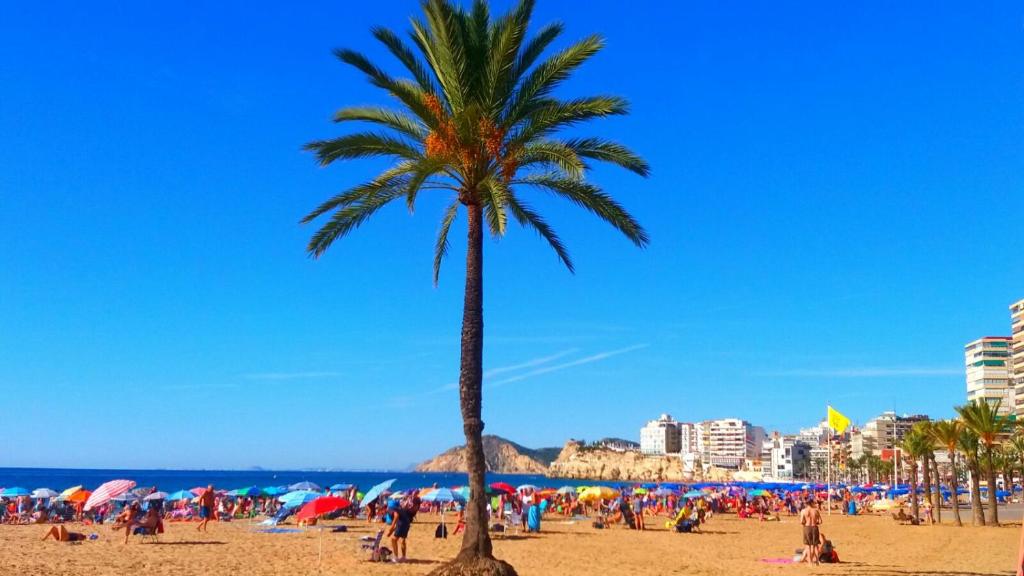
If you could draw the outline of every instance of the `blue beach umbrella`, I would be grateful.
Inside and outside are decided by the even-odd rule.
[[[323,496],[321,493],[309,490],[292,491],[277,499],[286,507],[289,508],[305,504]]]
[[[180,490],[168,495],[167,496],[166,500],[170,502],[170,501],[191,500],[195,498],[195,494],[188,490]]]
[[[686,498],[699,498],[703,497],[704,494],[702,492],[694,490],[695,491],[690,491],[684,494],[683,497]]]
[[[376,499],[383,492],[391,487],[393,483],[397,481],[397,479],[389,479],[370,488],[365,494],[360,503],[360,507],[364,507],[369,503]]]
[[[30,495],[30,491],[22,487],[9,487],[0,492],[0,496],[5,497],[15,497],[26,496]]]
[[[279,496],[285,494],[289,491],[288,488],[280,486],[269,486],[262,489],[263,493],[269,496]]]
[[[228,492],[228,496],[250,497],[261,496],[264,492],[260,488],[253,486],[249,487],[241,488]]]
[[[314,491],[319,492],[323,489],[318,485],[314,483],[306,481],[301,482],[297,483],[287,486],[290,491]]]
[[[354,486],[351,484],[340,483],[330,486],[330,491],[336,491],[349,490]]]

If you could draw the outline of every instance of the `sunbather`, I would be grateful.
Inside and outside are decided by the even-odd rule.
[[[52,536],[56,541],[65,542],[73,542],[86,540],[86,534],[74,532],[69,532],[64,525],[57,525],[49,528],[41,540],[44,541]]]

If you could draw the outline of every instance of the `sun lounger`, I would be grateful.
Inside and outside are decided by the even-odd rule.
[[[282,507],[274,516],[261,522],[260,525],[269,526],[275,526],[282,522],[295,511],[295,508]]]
[[[365,542],[360,545],[360,551],[368,551],[370,555],[368,560],[376,562],[382,560],[381,553],[381,542],[383,537],[384,531],[383,529],[379,530],[374,538],[368,542]]]

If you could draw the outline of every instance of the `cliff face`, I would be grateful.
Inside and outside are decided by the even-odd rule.
[[[508,474],[545,474],[554,449],[531,450],[497,436],[486,435],[482,438],[487,470],[492,472]],[[414,470],[422,472],[465,472],[467,468],[466,458],[464,446],[458,446],[448,450],[432,459],[418,465]]]
[[[685,472],[681,459],[674,457],[647,457],[636,451],[619,452],[607,449],[584,447],[578,442],[570,441],[564,447],[558,457],[549,467],[547,476],[564,478],[597,480],[650,481],[689,481],[696,480],[693,473]]]

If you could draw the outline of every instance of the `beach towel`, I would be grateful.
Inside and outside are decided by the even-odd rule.
[[[789,558],[765,558],[760,561],[766,563],[773,564],[786,565],[794,563],[793,559]]]

